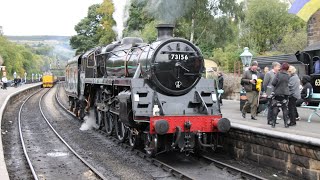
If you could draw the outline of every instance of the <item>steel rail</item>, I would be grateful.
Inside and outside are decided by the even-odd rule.
[[[201,158],[205,161],[209,163],[213,163],[216,167],[223,169],[225,169],[230,173],[235,175],[240,174],[241,177],[247,179],[263,180],[267,180],[267,179],[260,176],[258,176],[249,172],[230,165],[217,160],[210,157],[204,155],[200,155],[200,159]]]
[[[41,105],[42,99],[44,96],[48,91],[46,93],[42,95],[39,101],[39,105],[40,111],[43,117],[48,125],[55,134],[65,145],[76,157],[80,160],[91,170],[100,178],[104,180],[107,180],[107,178],[101,173],[92,165],[88,162],[82,157],[66,142],[59,134],[54,128],[46,117],[42,109]],[[51,87],[50,89],[52,89]]]
[[[156,166],[159,167],[165,171],[170,173],[174,176],[184,180],[192,180],[193,178],[188,176],[188,175],[183,174],[182,172],[169,165],[154,158],[152,158],[148,157],[146,153],[143,152],[136,149],[132,149],[131,146],[128,145],[124,143],[122,143],[118,145],[120,145],[125,148],[130,149],[140,157],[147,160],[149,162],[150,162]],[[55,97],[56,99],[56,100],[62,109],[63,109],[73,117],[74,117],[79,120],[77,116],[62,104],[58,97],[58,90]],[[118,141],[115,137],[111,136],[107,136],[108,138],[114,142],[118,142]],[[97,132],[106,136],[106,134],[104,131],[96,129]]]
[[[219,161],[203,155],[199,156],[206,161],[214,164],[221,169],[226,168],[228,172],[231,172],[231,174],[236,175],[240,174],[243,178],[247,179],[266,180],[266,178],[261,177],[251,173],[232,166]],[[154,158],[152,158],[148,157],[146,153],[143,152],[136,149],[131,150],[141,158],[145,159],[153,164],[158,167],[159,167],[164,170],[171,173],[172,175],[181,179],[193,179],[193,178],[189,176],[184,174],[178,170],[171,166]],[[79,120],[78,117],[61,103],[58,97],[58,92],[57,90],[56,96],[56,100],[60,106],[61,107],[72,116]],[[118,141],[115,137],[111,136],[107,136],[105,132],[101,130],[96,129],[99,133],[104,135],[114,142],[118,142]],[[128,145],[124,143],[122,143],[118,145],[120,145],[125,148],[129,149],[133,149]]]
[[[22,109],[25,104],[30,98],[36,94],[41,91],[41,89],[39,90],[27,97],[25,101],[24,101],[20,107],[18,115],[18,125],[20,138],[24,154],[28,163],[30,169],[35,180],[38,180],[38,177],[35,171],[32,163],[30,159],[27,151],[26,148],[23,136],[21,125],[21,115]]]

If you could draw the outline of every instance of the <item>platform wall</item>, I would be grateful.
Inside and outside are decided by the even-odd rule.
[[[253,161],[257,163],[262,166],[266,166],[274,168],[282,171],[286,174],[295,176],[298,179],[305,179],[320,180],[320,147],[281,139],[263,135],[259,135],[259,134],[236,129],[232,129],[225,137],[224,147],[235,159],[240,160],[249,161]]]

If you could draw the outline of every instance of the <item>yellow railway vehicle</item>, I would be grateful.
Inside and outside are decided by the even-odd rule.
[[[49,88],[53,87],[54,81],[54,76],[52,75],[43,75],[42,80],[43,83],[42,87],[47,88],[48,87]]]

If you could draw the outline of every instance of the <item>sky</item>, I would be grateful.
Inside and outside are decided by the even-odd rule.
[[[103,0],[0,0],[0,24],[3,28],[4,35],[16,35],[20,36],[25,35],[59,35],[68,36],[75,35],[74,26],[82,19],[86,17],[88,8],[91,4],[102,3]]]

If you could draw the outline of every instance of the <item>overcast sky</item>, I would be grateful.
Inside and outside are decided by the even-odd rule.
[[[66,36],[75,35],[74,26],[83,18],[87,15],[87,11],[89,6],[96,3],[100,3],[104,0],[0,0],[0,26],[3,26],[4,35],[64,35]]]

